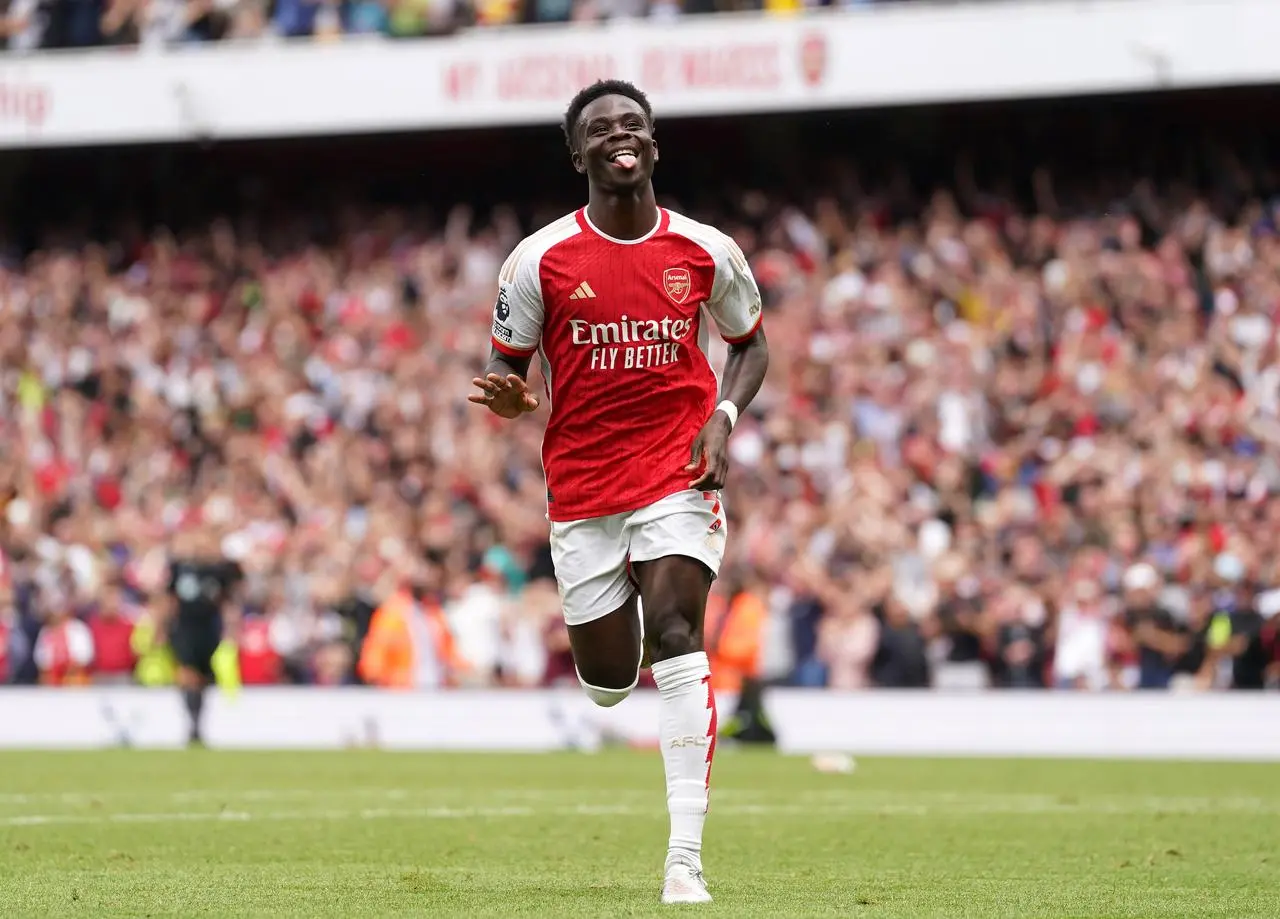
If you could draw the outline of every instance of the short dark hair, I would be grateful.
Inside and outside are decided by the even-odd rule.
[[[626,97],[634,101],[641,107],[652,131],[654,122],[651,105],[645,93],[629,81],[615,79],[598,81],[580,90],[571,101],[564,115],[563,128],[567,145],[571,151],[577,152],[576,129],[584,109],[599,98],[610,95],[618,95]]]

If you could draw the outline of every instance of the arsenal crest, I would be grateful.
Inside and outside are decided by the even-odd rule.
[[[663,274],[664,289],[668,295],[675,303],[680,304],[686,300],[691,290],[691,278],[690,271],[686,268],[667,268]]]
[[[827,42],[823,35],[815,33],[805,38],[800,47],[800,62],[802,75],[806,84],[812,87],[821,83],[825,75],[827,60]]]

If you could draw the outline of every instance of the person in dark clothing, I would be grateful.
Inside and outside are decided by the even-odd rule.
[[[981,617],[981,605],[979,597],[973,591],[965,595],[960,588],[960,581],[963,570],[962,566],[943,564],[939,571],[939,597],[937,615],[942,632],[948,640],[947,661],[951,663],[975,663],[982,659]]]
[[[1210,596],[1204,592],[1200,591],[1192,594],[1187,621],[1184,627],[1185,648],[1174,664],[1175,673],[1202,678],[1206,662],[1209,656],[1209,647],[1208,640],[1213,608]]]
[[[1274,609],[1264,609],[1260,610],[1266,619],[1266,624],[1263,629],[1262,636],[1263,644],[1266,649],[1269,662],[1266,675],[1266,682],[1268,687],[1273,689],[1280,688],[1280,618]]]
[[[1124,621],[1137,647],[1139,676],[1137,689],[1168,689],[1178,662],[1188,649],[1190,644],[1188,629],[1177,622],[1171,613],[1157,602],[1157,595],[1160,585],[1160,577],[1155,568],[1148,564],[1137,564],[1128,569],[1123,578],[1125,596]]]
[[[879,646],[871,667],[872,679],[876,685],[887,688],[927,688],[930,684],[930,671],[925,638],[918,624],[912,620],[906,607],[891,594],[877,607],[876,614],[881,623]]]
[[[174,602],[170,623],[169,640],[178,668],[177,678],[189,719],[189,744],[202,744],[201,721],[205,691],[214,678],[213,657],[223,638],[224,610],[234,597],[244,575],[238,563],[224,559],[213,532],[189,530],[179,534],[170,566],[168,592]]]
[[[376,602],[370,591],[357,587],[335,604],[333,610],[339,616],[343,624],[345,640],[350,648],[353,660],[358,660],[376,607]],[[353,674],[352,678],[356,682],[360,682],[359,677]]]
[[[933,569],[937,587],[936,626],[944,642],[945,656],[933,674],[934,684],[938,689],[963,691],[985,687],[990,684],[991,670],[984,645],[986,627],[983,614],[983,605],[978,579],[968,574],[966,562],[958,555],[948,555],[939,560]]]
[[[1262,632],[1266,622],[1253,603],[1255,592],[1247,583],[1245,565],[1236,556],[1225,553],[1215,558],[1214,575],[1220,587],[1214,595],[1213,612],[1208,633],[1209,648],[1217,652],[1220,661],[1230,660],[1230,685],[1233,689],[1260,690],[1265,688],[1267,667],[1269,662]]]
[[[1263,635],[1266,621],[1251,604],[1238,607],[1228,614],[1231,631],[1231,637],[1226,648],[1232,659],[1232,688],[1239,690],[1261,690],[1265,688],[1270,657]]]
[[[6,650],[8,661],[8,682],[20,685],[36,685],[39,681],[39,670],[35,662],[34,649],[41,626],[41,621],[36,608],[39,590],[31,576],[29,557],[25,551],[20,550],[12,554],[13,570],[12,579],[13,583],[8,600],[12,605],[11,621],[8,630],[8,646]]]
[[[1027,588],[1020,586],[994,599],[992,609],[994,621],[992,679],[996,687],[1017,689],[1044,688],[1046,667],[1049,655],[1047,637],[1047,611],[1041,597]]]
[[[811,594],[803,594],[793,599],[788,611],[788,616],[796,664],[793,681],[798,686],[814,688],[826,685],[826,668],[817,655],[817,643],[818,626],[825,612],[822,602]]]

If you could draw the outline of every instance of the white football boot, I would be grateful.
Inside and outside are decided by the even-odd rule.
[[[682,859],[672,858],[667,861],[661,902],[668,905],[709,903],[713,900],[708,891],[702,871]]]

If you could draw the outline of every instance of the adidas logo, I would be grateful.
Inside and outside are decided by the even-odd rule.
[[[584,281],[578,285],[576,289],[569,297],[570,300],[588,299],[594,299],[597,295],[588,283]]]

